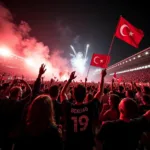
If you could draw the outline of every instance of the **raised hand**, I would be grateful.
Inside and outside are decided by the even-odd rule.
[[[45,65],[43,63],[39,69],[39,74],[40,76],[44,74],[46,70],[45,67]]]
[[[51,78],[50,83],[53,83],[54,81],[55,80]]]
[[[68,79],[72,81],[73,80],[78,76],[75,76],[75,71],[73,71],[70,76],[70,79]]]
[[[87,78],[85,78],[85,82],[87,82]]]
[[[105,77],[107,73],[105,68],[104,71],[103,69],[101,73],[102,77]]]

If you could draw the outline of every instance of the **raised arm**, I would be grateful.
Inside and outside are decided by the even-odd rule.
[[[99,101],[103,93],[104,79],[104,78],[106,75],[106,69],[104,69],[103,71],[102,69],[101,76],[101,81],[99,85],[98,92],[95,94],[94,98],[97,98]]]
[[[69,79],[64,86],[61,92],[60,97],[61,102],[67,98],[66,91],[69,85],[72,81],[73,80],[76,78],[75,74],[75,70],[74,72],[72,72]]]
[[[38,77],[35,82],[34,84],[33,91],[33,98],[34,98],[40,93],[41,79],[42,76],[45,72],[46,71],[45,66],[43,63],[39,69],[39,72]]]
[[[85,79],[85,89],[87,85],[87,76]]]

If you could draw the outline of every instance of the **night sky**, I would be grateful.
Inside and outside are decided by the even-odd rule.
[[[132,4],[128,0],[124,1],[112,1],[102,0],[93,1],[95,0],[88,1],[76,0],[75,2],[72,0],[67,1],[63,0],[60,1],[56,0],[53,1],[51,0],[4,0],[2,1],[5,5],[11,12],[14,18],[14,22],[18,24],[22,20],[27,21],[32,29],[31,35],[35,37],[39,40],[48,45],[51,50],[60,49],[64,51],[64,56],[69,58],[70,49],[68,45],[72,44],[79,50],[83,51],[83,50],[88,42],[91,46],[90,47],[88,56],[91,57],[92,53],[98,53],[107,54],[114,33],[120,16],[121,15],[132,24],[138,28],[142,29],[145,35],[143,39],[140,44],[139,48],[137,49],[120,40],[116,38],[113,45],[111,55],[111,64],[115,63],[137,52],[149,47],[150,43],[150,16],[149,8],[145,8],[146,6],[150,6],[143,1],[133,1]]]

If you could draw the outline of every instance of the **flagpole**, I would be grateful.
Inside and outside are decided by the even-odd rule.
[[[88,78],[89,70],[90,72],[90,66],[91,66],[90,64],[88,69],[86,78]]]
[[[109,57],[110,55],[114,41],[115,37],[115,33],[114,32],[114,34],[109,48],[108,55]],[[118,23],[116,27],[116,30],[115,31],[116,33],[116,31],[118,27],[119,21],[118,22]],[[109,61],[108,57],[106,63],[107,61],[106,65],[108,63],[108,59]],[[121,14],[120,17],[122,16]],[[119,17],[119,19],[120,19],[120,18]],[[107,65],[107,66],[108,66],[109,65]],[[107,67],[106,66],[106,68],[107,68]]]
[[[109,48],[108,55],[110,55],[114,41],[115,38],[115,34],[114,34]]]

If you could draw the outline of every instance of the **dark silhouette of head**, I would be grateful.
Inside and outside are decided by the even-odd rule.
[[[74,96],[77,102],[83,102],[86,96],[86,89],[83,85],[79,84],[80,85],[76,85],[78,86],[74,88]]]
[[[137,117],[138,113],[138,107],[137,103],[133,100],[129,98],[126,98],[122,99],[119,105],[120,116],[121,114],[123,118],[130,119]]]
[[[51,98],[53,99],[57,99],[59,92],[59,87],[56,85],[54,85],[50,87],[49,92]]]

